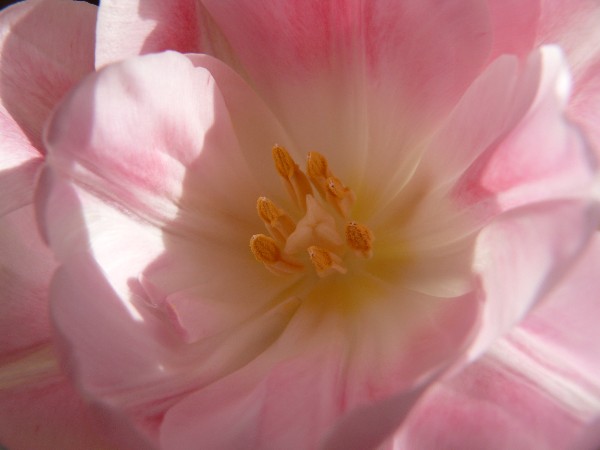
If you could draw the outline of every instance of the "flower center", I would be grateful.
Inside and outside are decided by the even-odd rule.
[[[267,269],[278,275],[286,275],[304,272],[311,264],[318,276],[323,277],[336,273],[344,274],[348,271],[345,263],[348,253],[363,258],[372,258],[373,233],[368,227],[351,220],[351,210],[356,198],[352,190],[333,174],[325,157],[317,152],[308,152],[306,175],[283,147],[277,145],[271,150],[275,166],[289,195],[299,211],[301,217],[297,222],[285,211],[268,198],[260,197],[257,201],[257,211],[269,234],[255,234],[250,240],[250,248],[256,259],[264,264]],[[314,195],[312,185],[317,190],[320,199]]]

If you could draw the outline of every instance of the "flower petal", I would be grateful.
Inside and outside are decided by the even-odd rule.
[[[166,2],[159,0],[132,1],[104,0],[99,9],[98,17],[96,55],[96,67],[100,68],[111,63],[142,54],[155,53],[167,50],[173,50],[183,53],[200,52],[203,47],[201,15],[197,0],[178,0]]]
[[[381,442],[397,427],[412,404],[422,392],[425,377],[445,366],[454,358],[472,329],[477,315],[477,303],[474,296],[445,300],[417,296],[409,292],[396,293],[388,298],[370,298],[369,304],[353,317],[328,314],[328,304],[337,299],[318,295],[304,300],[281,336],[263,353],[246,366],[226,377],[187,396],[169,410],[162,428],[161,441],[164,447],[191,448],[200,441],[211,447],[235,448],[242,445],[247,448],[297,448],[316,447],[326,441],[331,448],[344,448],[351,439],[358,439],[358,448],[368,448]],[[355,427],[358,419],[378,424],[369,429]],[[331,427],[341,419],[331,436]],[[232,421],[238,425],[231,429]],[[344,413],[351,414],[343,420]]]
[[[560,45],[565,52],[574,77],[574,85],[573,96],[569,105],[569,115],[578,123],[583,125],[596,150],[597,155],[600,155],[600,131],[597,125],[600,120],[600,79],[598,75],[600,68],[600,33],[597,24],[600,19],[600,8],[597,2],[586,0],[547,0],[542,3],[542,11],[538,33],[538,41],[542,43],[555,43]]]
[[[0,339],[0,362],[15,352],[25,350],[50,340],[51,330],[48,313],[48,287],[55,265],[54,259],[51,252],[39,236],[32,206],[28,205],[0,217],[0,287],[0,327],[3,331],[4,338]]]
[[[530,109],[517,126],[497,145],[492,146],[475,161],[454,188],[455,197],[463,204],[474,205],[485,215],[514,208],[524,204],[556,198],[570,198],[590,195],[593,189],[596,170],[595,160],[579,130],[565,119],[564,110],[568,100],[569,80],[564,59],[557,47],[545,47],[541,50],[542,68],[537,95]]]
[[[127,421],[127,426],[141,434],[144,440],[156,439],[162,416],[170,406],[184,394],[203,385],[211,383],[255,358],[281,331],[297,307],[297,299],[285,302],[266,314],[213,341],[208,341],[200,346],[188,346],[179,339],[149,309],[132,310],[136,298],[119,298],[103,277],[96,263],[87,255],[75,255],[59,269],[54,279],[51,293],[53,314],[61,339],[61,345],[68,358],[69,366],[83,393],[95,399],[95,406],[105,415],[107,427],[119,430],[124,426],[114,427],[117,422]]]
[[[108,450],[112,448],[95,425],[96,419],[77,392],[65,378],[56,374],[42,382],[25,387],[8,391],[0,391],[0,444],[11,449],[49,449],[58,448],[66,450],[88,449],[93,450]]]
[[[523,317],[556,283],[583,249],[597,227],[600,214],[597,204],[587,201],[554,201],[521,208],[501,215],[481,232],[477,241],[474,266],[481,279],[481,288],[485,296],[482,327],[469,352],[470,358],[474,358]]]
[[[315,149],[325,154],[336,169],[353,185],[358,186],[363,177],[372,180],[371,173],[363,174],[361,168],[380,170],[379,179],[389,179],[387,168],[403,166],[407,157],[398,147],[409,146],[408,137],[427,129],[452,106],[481,68],[488,54],[491,36],[486,5],[479,1],[447,3],[381,1],[377,2],[271,2],[258,4],[250,1],[207,1],[202,2],[226,38],[237,59],[239,69],[273,110],[289,132],[296,146],[303,151]],[[353,153],[352,163],[344,156]]]
[[[269,159],[269,149],[256,149],[251,141],[239,144],[219,87],[210,73],[202,67],[194,68],[186,57],[171,52],[139,58],[106,68],[88,79],[70,96],[54,116],[48,130],[46,140],[50,155],[49,162],[81,183],[136,212],[145,219],[165,224],[179,215],[184,226],[190,227],[189,217],[193,210],[211,208],[216,214],[233,216],[242,221],[249,216],[263,185],[277,181],[275,173],[270,177],[251,171],[264,161]],[[282,137],[273,131],[272,137],[258,134],[258,144]],[[247,95],[241,102],[252,108]]]
[[[295,147],[304,152],[315,149],[326,154],[335,168],[357,185],[363,176],[358,167],[371,167],[366,158],[395,159],[389,166],[410,165],[398,147],[411,145],[405,141],[417,129],[427,129],[452,106],[485,63],[492,41],[487,3],[480,0],[452,3],[413,1],[399,3],[388,0],[375,2],[301,2],[295,1],[260,3],[245,1],[202,1],[185,3],[184,11],[195,10],[200,28],[208,37],[195,38],[196,50],[212,54],[233,67],[249,81],[290,132]],[[165,7],[161,2],[150,1],[124,8],[127,16],[123,21],[134,26],[118,26],[116,33],[126,35],[136,29],[134,43],[149,42],[141,51],[157,51],[173,44],[177,50],[190,50],[181,46],[180,36],[193,28],[177,8],[181,1]],[[112,2],[102,6],[111,17],[125,11]],[[363,164],[349,164],[346,152],[357,154]],[[152,32],[145,31],[154,20],[158,24]],[[382,163],[375,166],[385,171],[387,166]]]
[[[600,268],[600,236],[595,236],[592,243],[573,269],[540,307],[531,313],[523,323],[490,349],[489,353],[452,379],[443,382],[427,396],[396,439],[396,445],[428,449],[462,448],[521,449],[591,449],[595,447],[593,424],[588,432],[587,427],[600,412],[600,383],[596,375],[600,369],[600,354],[597,348],[600,330],[595,325],[599,307],[597,301],[598,283],[597,273]],[[582,431],[587,431],[588,435],[580,438]],[[455,434],[456,429],[466,430]]]
[[[4,330],[6,339],[0,339],[0,361],[12,357],[14,352],[25,351],[50,339],[50,327],[47,304],[47,292],[51,274],[55,267],[55,261],[50,251],[40,237],[34,218],[32,203],[34,187],[43,161],[39,153],[29,142],[13,119],[0,106],[0,137],[2,144],[0,151],[0,246],[1,250],[0,255],[0,329]]]
[[[0,138],[3,144],[0,150],[0,217],[14,210],[31,203],[33,196],[34,185],[37,178],[42,160],[40,153],[30,144],[23,132],[11,116],[4,109],[0,107]]]
[[[502,56],[492,63],[469,88],[427,148],[427,153],[422,163],[433,173],[437,174],[435,188],[439,189],[463,173],[478,156],[501,139],[520,121],[531,105],[536,95],[541,69],[540,57],[534,53],[523,70],[519,69],[519,61],[514,56]],[[442,177],[447,177],[447,181],[438,179]]]
[[[518,0],[488,0],[490,11],[494,38],[491,58],[494,59],[503,54],[512,54],[521,57],[526,57],[534,47],[540,11],[540,1],[536,0],[530,0],[525,2]],[[548,3],[548,0],[544,0],[541,3]]]
[[[71,87],[94,68],[94,33],[97,8],[84,2],[43,0],[19,3],[3,11],[0,17],[0,58],[3,69],[0,79],[0,96],[2,103],[14,118],[33,144],[39,149],[43,149],[41,140],[42,128],[52,109]]]
[[[569,449],[580,426],[563,407],[536,386],[536,381],[524,379],[509,361],[500,361],[486,357],[466,369],[457,377],[436,387],[414,411],[403,432],[393,439],[392,448],[417,448],[425,450],[475,449],[484,448],[494,450],[507,449],[524,450],[534,448],[542,450]]]

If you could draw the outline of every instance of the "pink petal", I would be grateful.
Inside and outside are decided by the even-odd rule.
[[[96,55],[96,67],[99,68],[111,63],[133,56],[169,50],[175,50],[183,53],[200,52],[203,47],[202,32],[206,33],[199,18],[203,16],[196,0],[180,0],[165,2],[160,0],[132,1],[124,2],[116,0],[105,0],[99,9],[98,17]]]
[[[436,119],[445,114],[480,70],[488,54],[491,37],[486,7],[480,2],[431,4],[427,2],[330,2],[326,4],[316,1],[301,4],[297,2],[214,2],[209,0],[202,2],[226,38],[237,58],[235,62],[286,127],[297,147],[304,151],[315,149],[330,157],[332,165],[357,185],[363,176],[360,167],[366,168],[365,179],[388,179],[393,174],[386,167],[400,168],[408,158],[401,148],[411,149],[409,139],[423,129],[429,129]],[[369,171],[371,166],[384,171],[376,177]],[[353,153],[352,164],[343,155]],[[378,163],[387,158],[388,166]]]
[[[597,344],[600,338],[600,330],[595,319],[598,315],[599,305],[597,300],[598,288],[597,274],[600,269],[600,236],[595,234],[591,243],[575,266],[541,306],[530,314],[520,329],[531,336],[543,340],[544,345],[553,352],[549,355],[557,361],[548,361],[555,369],[566,370],[573,369],[599,388],[600,383],[594,376],[600,372],[600,354]]]
[[[567,198],[591,195],[594,183],[595,164],[589,148],[579,130],[565,119],[564,112],[569,92],[569,82],[564,60],[559,50],[553,47],[544,47],[540,53],[542,70],[537,94],[528,112],[509,134],[482,154],[465,173],[454,188],[454,194],[458,201],[469,206],[475,206],[484,216],[530,203],[556,198]]]
[[[107,68],[84,82],[56,113],[48,131],[49,166],[40,185],[38,203],[42,226],[59,258],[64,261],[74,252],[90,248],[119,295],[128,295],[134,285],[152,306],[159,307],[168,299],[168,313],[175,327],[187,340],[218,333],[267,307],[266,303],[291,282],[283,279],[268,284],[269,275],[247,250],[249,236],[264,228],[255,212],[256,198],[265,192],[281,191],[281,183],[271,165],[270,146],[285,136],[275,119],[241,78],[219,61],[200,55],[190,58],[196,68],[185,57],[172,53],[145,57]],[[227,315],[223,321],[183,320],[176,310],[183,307],[185,292],[192,292],[197,299],[191,308],[207,308],[203,317]],[[143,217],[138,223],[122,214],[112,201]],[[60,178],[70,172],[81,186],[71,187]],[[88,131],[87,112],[92,105],[95,119]],[[153,226],[159,220],[168,231],[163,234]],[[240,277],[240,283],[229,283],[232,272]],[[132,94],[129,84],[135,84],[139,89]],[[173,102],[172,98],[186,98],[184,102]],[[160,73],[169,83],[160,83]],[[228,95],[221,97],[221,89]]]
[[[53,314],[61,339],[61,347],[67,358],[68,366],[83,392],[97,401],[96,406],[105,417],[108,430],[121,420],[148,440],[156,439],[162,416],[170,405],[192,389],[211,383],[242,366],[262,352],[278,335],[298,306],[297,300],[285,301],[266,314],[252,320],[226,335],[204,343],[200,346],[189,346],[182,343],[153,312],[136,304],[136,298],[119,298],[104,278],[96,263],[87,255],[77,255],[61,266],[54,279],[51,293]],[[123,428],[122,424],[114,430]]]
[[[0,363],[6,358],[10,358],[13,353],[33,347],[50,339],[51,333],[48,311],[48,287],[55,265],[54,259],[51,252],[39,236],[31,205],[19,209],[0,217],[0,288],[0,327],[3,331],[0,340]]]
[[[534,380],[524,379],[512,365],[507,365],[492,358],[485,358],[466,369],[454,379],[437,386],[415,410],[405,428],[405,432],[394,438],[394,448],[417,448],[425,450],[448,450],[457,448],[473,450],[483,448],[493,450],[512,449],[517,450],[538,449],[542,450],[569,449],[569,445],[579,428],[577,423],[561,405],[556,403],[550,395],[538,389]]]
[[[597,24],[600,19],[600,5],[592,0],[545,0],[542,4],[542,12],[538,34],[538,42],[558,43],[565,50],[574,78],[574,92],[569,107],[570,116],[578,123],[583,124],[598,154],[600,154],[600,128],[598,124],[600,120],[600,78],[598,74],[600,67],[600,34]]]
[[[536,33],[540,14],[540,1],[538,0],[523,2],[519,0],[488,0],[490,11],[494,38],[492,48],[492,60],[503,54],[513,54],[522,58],[527,56],[534,47],[535,43]],[[547,3],[547,0],[543,0],[541,3]]]
[[[55,267],[54,259],[50,251],[40,237],[35,223],[32,204],[33,192],[42,162],[41,155],[33,148],[15,122],[4,110],[0,107],[0,137],[2,144],[0,151],[0,249],[0,327],[3,331],[0,341],[0,361],[13,358],[20,352],[25,351],[50,339],[50,325],[48,316],[47,293],[50,277]]]
[[[208,208],[237,217],[250,217],[246,209],[252,209],[263,185],[278,181],[274,172],[270,178],[250,170],[269,157],[269,148],[255,148],[253,142],[238,143],[236,133],[218,85],[212,75],[202,67],[194,68],[186,57],[172,53],[144,57],[106,68],[83,82],[58,110],[49,126],[46,141],[51,156],[49,164],[74,177],[77,181],[125,206],[147,220],[166,222],[180,215],[182,226],[190,228],[189,217],[192,211]],[[264,142],[265,137],[258,134],[258,144]],[[221,65],[216,70],[229,71]],[[241,103],[249,104],[247,97]],[[273,134],[271,142],[279,137]],[[233,77],[225,75],[226,81]]]
[[[195,449],[199,441],[208,448],[284,448],[288,449],[317,448],[320,429],[332,422],[338,407],[336,399],[340,388],[337,384],[339,373],[339,354],[334,351],[325,352],[321,355],[314,354],[278,365],[265,373],[265,361],[254,361],[249,367],[189,396],[168,411],[161,432],[161,446],[166,448]],[[329,344],[328,349],[333,349],[334,345]]]
[[[417,409],[396,441],[410,448],[437,449],[452,448],[529,449],[594,449],[598,442],[593,420],[600,412],[600,382],[597,376],[600,369],[600,354],[597,347],[600,331],[596,324],[598,313],[598,271],[600,267],[600,239],[597,235],[575,267],[537,310],[533,311],[521,325],[492,347],[487,355],[454,378],[437,386]]]
[[[19,3],[3,11],[0,17],[0,57],[2,61],[3,73],[0,85],[0,97],[3,105],[8,110],[31,141],[38,149],[42,150],[41,135],[42,128],[51,110],[69,89],[85,75],[94,69],[94,33],[96,17],[96,8],[84,2],[43,0]]]
[[[439,174],[435,181],[437,189],[461,175],[465,170],[478,156],[500,140],[522,119],[535,98],[538,85],[542,62],[535,52],[529,59],[524,69],[520,68],[518,59],[511,56],[500,57],[490,65],[468,89],[428,147],[424,164],[434,173]],[[447,181],[439,178],[447,176]]]
[[[470,357],[474,357],[521,319],[557,282],[569,267],[575,257],[579,255],[596,229],[600,212],[596,204],[586,201],[555,201],[541,203],[511,211],[500,216],[482,231],[478,238],[475,255],[474,266],[481,279],[481,287],[485,300],[482,327],[470,350]]]
[[[9,212],[31,203],[35,181],[37,177],[42,160],[40,153],[30,144],[23,132],[14,120],[4,109],[0,107],[0,137],[2,144],[0,151],[0,217]]]
[[[353,177],[355,185],[361,181],[360,167],[371,167],[366,161],[371,151],[376,159],[395,158],[388,166],[395,167],[405,164],[406,156],[397,147],[410,147],[406,140],[417,129],[429,129],[436,118],[444,115],[476,75],[487,59],[491,40],[488,10],[484,3],[470,0],[458,4],[411,2],[398,3],[386,1],[363,3],[336,2],[325,5],[317,1],[301,5],[296,1],[261,4],[254,2],[211,2],[186,3],[184,10],[196,9],[200,29],[208,30],[197,50],[210,53],[231,65],[251,83],[289,131],[296,147],[302,152],[316,149],[331,157],[333,166]],[[116,3],[108,3],[106,14],[112,17],[124,12],[131,27],[118,25],[115,33],[125,35],[136,29],[133,42],[160,41],[180,49],[178,28],[188,30],[189,22],[178,12],[176,4],[166,7],[155,1],[117,10]],[[366,164],[349,164],[345,150],[360,156]],[[150,34],[147,28],[154,19],[159,24]],[[149,44],[149,48],[141,51],[157,51],[163,47]],[[140,15],[136,20],[130,18],[133,13]],[[398,118],[392,123],[387,119],[392,116]]]
[[[327,314],[327,300],[318,295],[305,299],[280,337],[264,352],[245,367],[191,394],[170,409],[161,430],[162,445],[166,447],[191,448],[198,442],[217,448],[235,448],[241,445],[252,448],[297,448],[316,447],[326,439],[331,448],[343,448],[349,437],[357,439],[356,418],[379,425],[366,429],[358,442],[359,449],[383,441],[397,426],[423,389],[415,385],[453,358],[472,328],[478,309],[473,296],[444,301],[404,292],[385,298],[370,298],[367,306],[353,318]],[[328,438],[331,428],[346,413],[352,414],[338,425]]]
[[[24,387],[0,391],[0,443],[11,450],[50,449],[79,450],[83,448],[91,450],[108,450],[112,448],[95,425],[97,419],[90,411],[80,396],[65,378],[57,374],[37,384]]]

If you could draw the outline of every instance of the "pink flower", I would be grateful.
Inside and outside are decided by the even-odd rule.
[[[50,288],[51,312],[64,367],[94,411],[100,431],[122,448],[366,448],[382,445],[399,448],[570,448],[600,410],[599,359],[595,327],[598,207],[594,193],[597,175],[593,155],[580,131],[563,117],[569,93],[568,67],[558,47],[533,48],[547,38],[534,32],[540,13],[535,3],[399,1],[307,2],[200,1],[105,2],[99,10],[96,51],[97,72],[84,79],[55,110],[46,128],[44,141],[48,154],[36,197],[39,224],[59,264]],[[571,104],[572,115],[584,125],[591,123]],[[172,52],[135,56],[167,49],[193,54]],[[3,102],[13,90],[0,92]]]

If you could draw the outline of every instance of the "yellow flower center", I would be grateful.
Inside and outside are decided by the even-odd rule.
[[[344,274],[348,271],[345,262],[352,254],[360,258],[372,258],[374,235],[368,227],[351,220],[351,211],[356,198],[352,190],[333,174],[325,157],[317,152],[309,152],[307,160],[306,175],[283,147],[277,145],[271,150],[276,169],[290,197],[300,212],[300,218],[297,222],[285,211],[268,198],[260,197],[257,201],[257,211],[269,234],[255,234],[250,240],[250,248],[256,259],[264,264],[267,269],[278,275],[285,275],[304,272],[311,263],[318,276],[325,277],[334,273]],[[320,199],[314,195],[312,185],[317,191]]]

